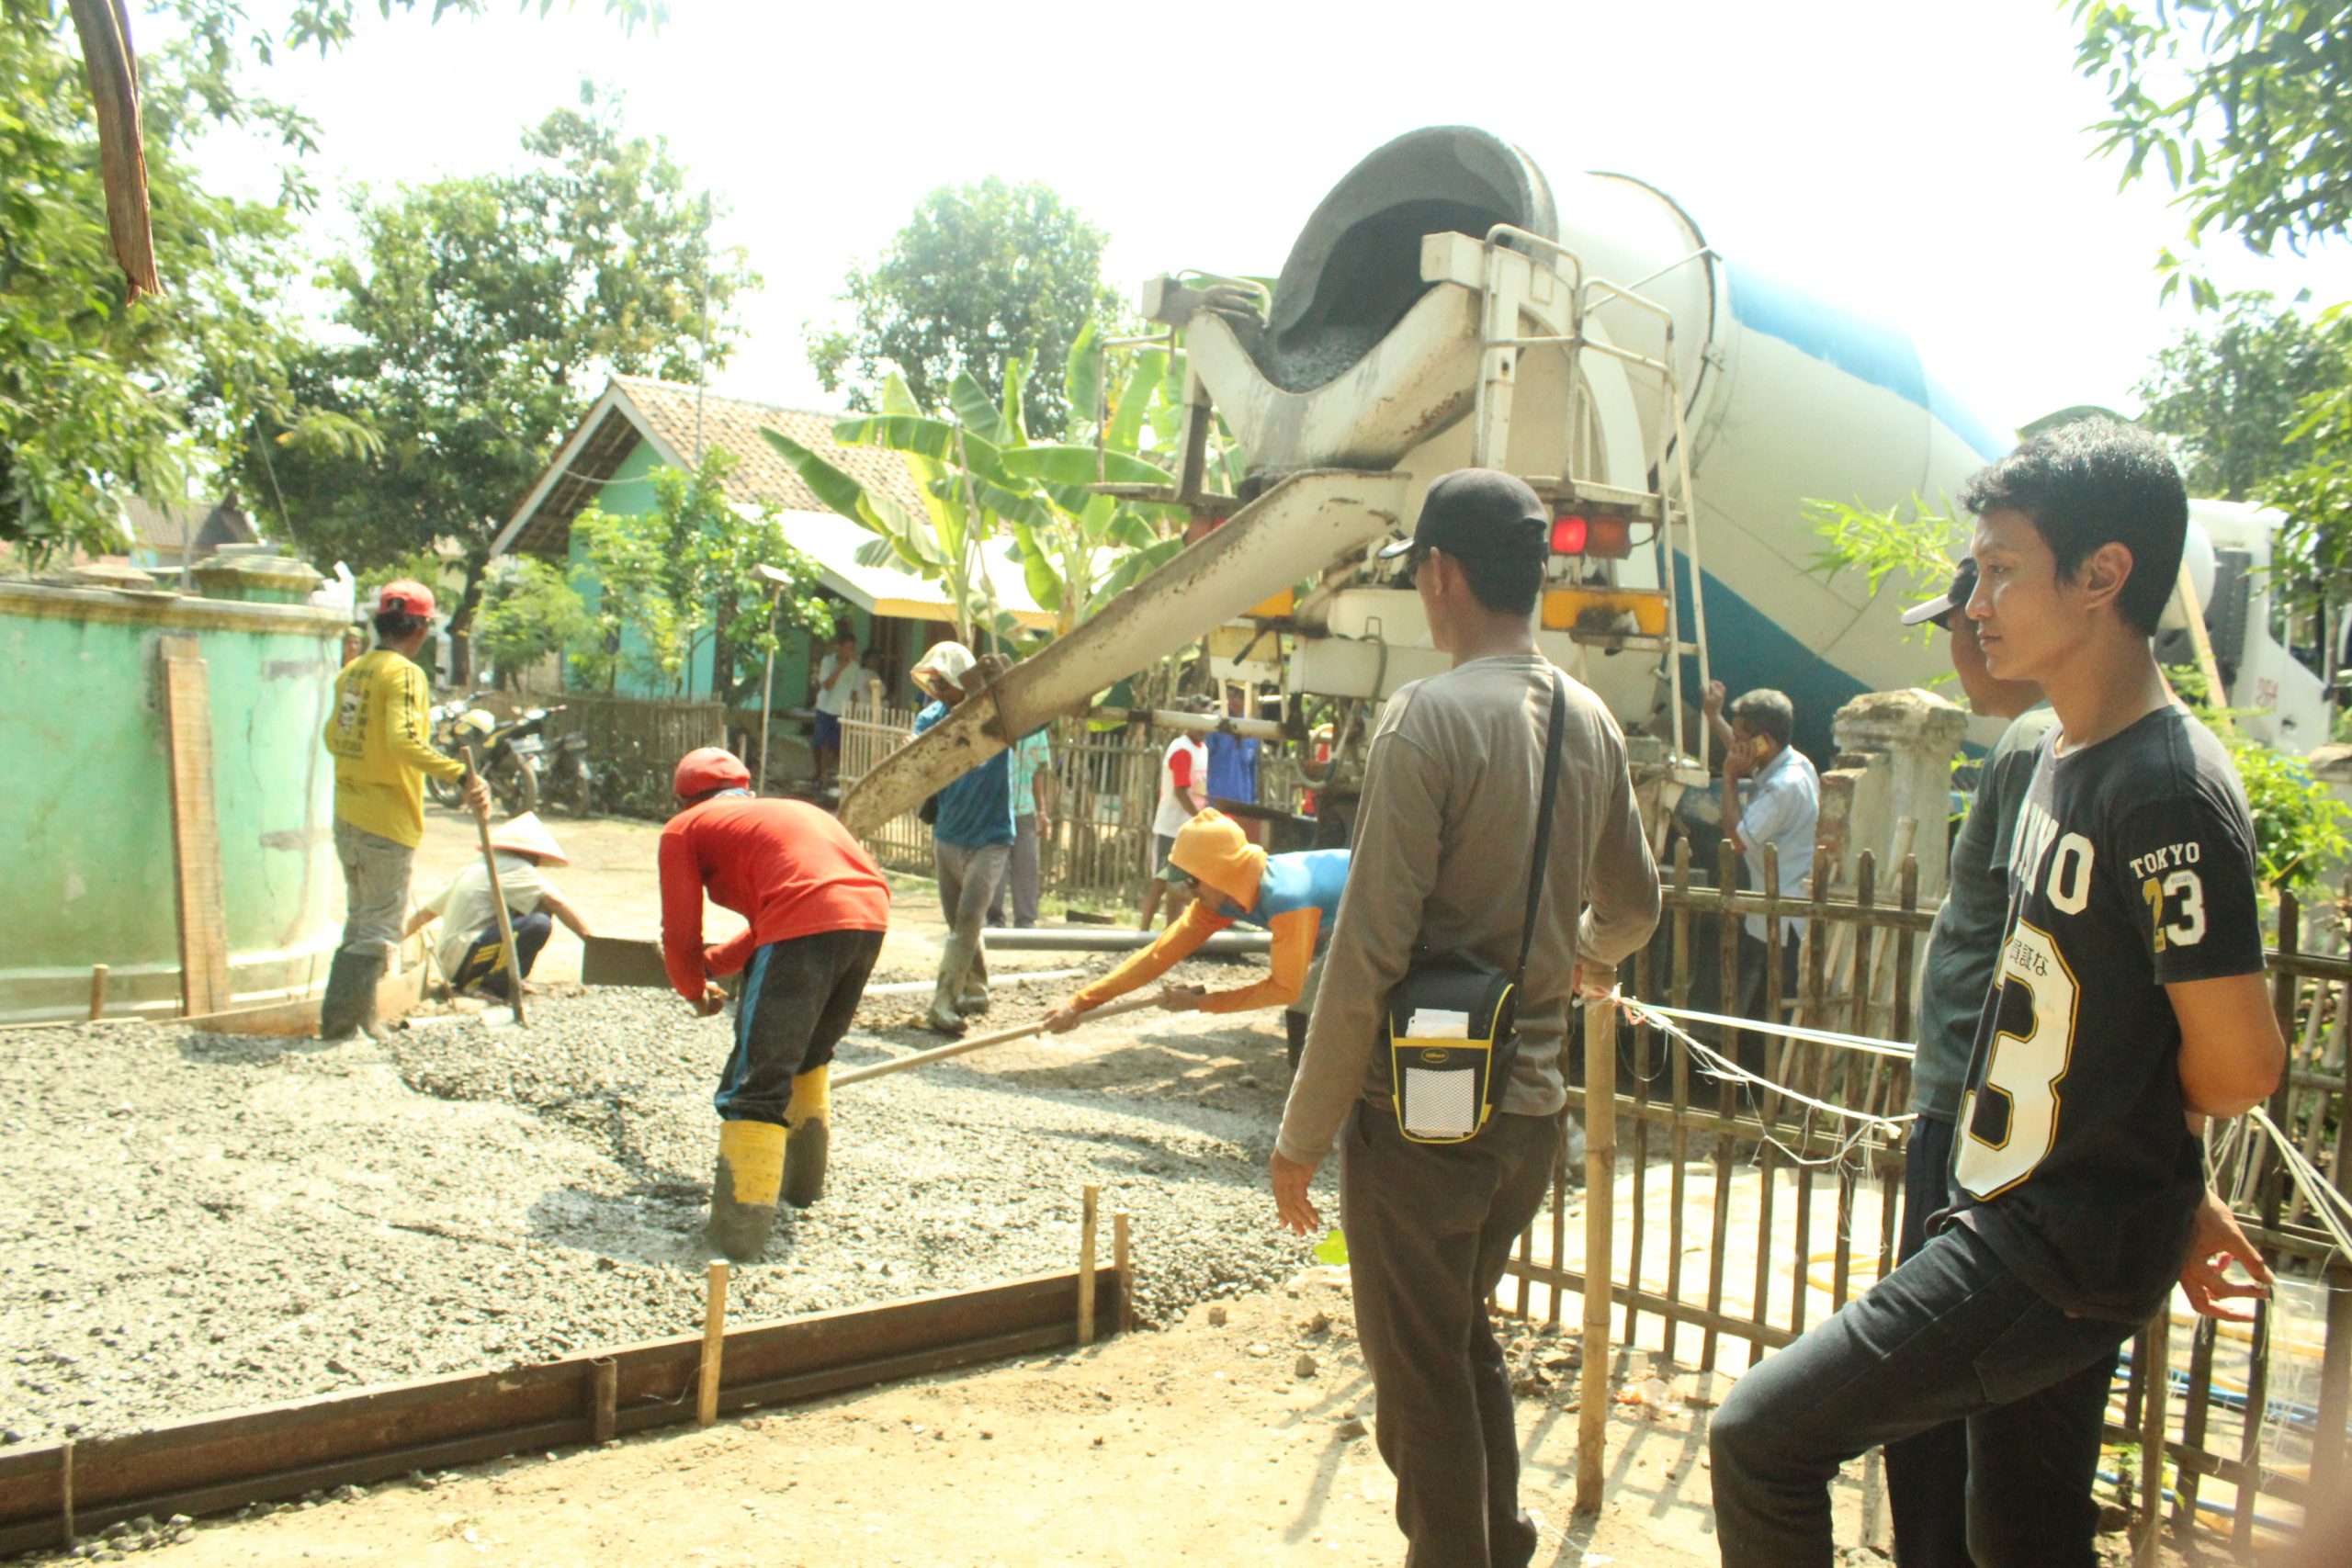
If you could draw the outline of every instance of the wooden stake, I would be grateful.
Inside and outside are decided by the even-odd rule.
[[[1120,1279],[1120,1304],[1117,1328],[1123,1333],[1133,1331],[1135,1318],[1135,1289],[1130,1244],[1130,1215],[1125,1210],[1114,1213],[1114,1269]]]
[[[2164,1481],[2169,1373],[2170,1309],[2168,1301],[2146,1327],[2142,1340],[2146,1355],[2135,1357],[2135,1365],[2144,1360],[2140,1449],[2141,1533],[2134,1544],[2133,1562],[2141,1568],[2154,1568],[2161,1559],[2160,1544],[2164,1527]],[[2252,1507],[2251,1489],[2241,1488],[2241,1501]]]
[[[514,937],[511,916],[503,894],[503,886],[491,841],[487,810],[477,814],[479,836],[511,987],[511,1011],[516,1026],[526,1025],[523,976]],[[480,777],[472,745],[462,747],[462,753],[469,773]]]
[[[215,776],[207,665],[193,637],[166,637],[160,639],[166,750],[176,887],[183,1013],[197,1016],[227,1010],[232,1003],[224,896],[221,882]]]
[[[109,970],[107,964],[98,964],[92,968],[89,1010],[89,1019],[94,1022],[104,1017]]]
[[[716,1419],[720,1382],[729,1266],[725,1260],[714,1259],[709,1262],[707,1277],[705,1322],[697,1410],[697,1425],[708,1427]]]
[[[77,1543],[75,1516],[74,1480],[74,1461],[75,1443],[73,1438],[65,1438],[61,1445],[61,1495],[62,1544],[69,1549]]]
[[[1092,1345],[1095,1336],[1096,1274],[1099,1186],[1089,1182],[1083,1190],[1080,1247],[1079,1268],[1077,1343],[1081,1346]]]
[[[593,1395],[592,1421],[594,1439],[601,1443],[615,1438],[616,1425],[617,1361],[608,1357],[596,1359],[592,1364]]]
[[[1602,1503],[1607,1419],[1609,1404],[1611,1284],[1612,1261],[1613,1178],[1616,1156],[1615,1111],[1616,1008],[1605,998],[1585,1003],[1586,1248],[1576,1512],[1596,1514]]]

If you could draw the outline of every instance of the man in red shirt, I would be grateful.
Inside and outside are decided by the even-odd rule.
[[[718,1012],[728,999],[718,979],[743,972],[729,1055],[714,1101],[722,1121],[709,1226],[711,1242],[738,1261],[757,1258],[772,1233],[779,1195],[803,1208],[820,1196],[829,1139],[829,1070],[834,1048],[847,1031],[882,944],[889,912],[889,890],[875,862],[832,815],[804,802],[754,798],[744,762],[724,749],[702,748],[682,759],[673,783],[682,809],[663,829],[659,852],[665,962],[674,987],[705,1017]],[[714,902],[745,916],[751,927],[725,944],[704,946],[701,903],[706,887]]]

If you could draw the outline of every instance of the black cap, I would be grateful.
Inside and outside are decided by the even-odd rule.
[[[1380,558],[1391,558],[1413,549],[1438,548],[1454,557],[1516,557],[1543,553],[1547,547],[1551,519],[1549,507],[1527,483],[1517,477],[1491,469],[1467,468],[1446,474],[1429,486],[1412,538],[1391,545],[1378,552]]]
[[[1978,570],[1973,557],[1962,560],[1957,566],[1952,581],[1944,594],[1908,608],[1900,615],[1901,624],[1907,626],[1928,622],[1949,631],[1951,615],[1964,605],[1972,596],[1977,581]]]

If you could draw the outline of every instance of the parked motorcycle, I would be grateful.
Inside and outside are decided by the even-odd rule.
[[[598,808],[597,794],[599,781],[588,758],[589,739],[582,733],[571,732],[560,736],[545,765],[541,794],[548,803],[576,816],[593,815]],[[549,715],[561,711],[560,706],[546,710]]]
[[[447,755],[462,755],[462,747],[473,746],[475,762],[488,784],[495,807],[509,817],[537,810],[541,797],[541,773],[547,750],[543,731],[548,716],[559,708],[535,707],[503,724],[486,709],[470,705],[486,693],[478,694],[432,709],[435,745]],[[453,807],[462,799],[461,781],[427,780],[436,800]]]

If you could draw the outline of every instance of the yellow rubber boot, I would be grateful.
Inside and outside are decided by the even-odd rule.
[[[713,1180],[708,1240],[735,1262],[756,1259],[772,1234],[786,1155],[787,1133],[784,1125],[731,1119],[721,1122],[719,1147]]]
[[[785,1159],[782,1192],[785,1200],[798,1208],[806,1208],[821,1198],[829,1152],[830,1096],[830,1063],[794,1077],[786,1116],[790,1134]]]

